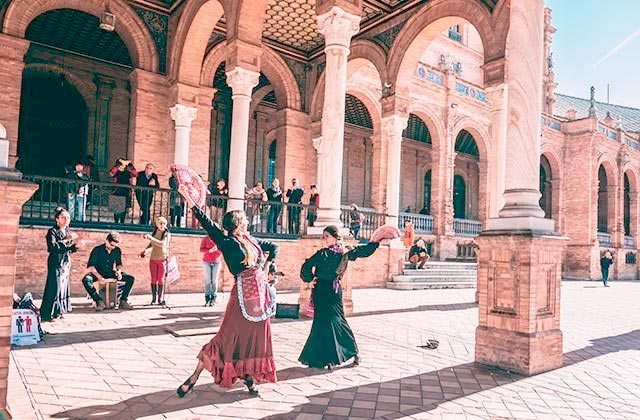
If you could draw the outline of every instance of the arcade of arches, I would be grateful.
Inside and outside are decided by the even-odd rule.
[[[99,19],[104,11],[102,3],[71,0],[0,0],[0,72],[2,123],[7,129],[10,165],[30,174],[59,176],[65,164],[91,154],[103,175],[117,157],[128,157],[139,167],[153,161],[165,187],[170,162],[189,164],[207,179],[228,178],[231,208],[241,208],[245,185],[280,178],[286,187],[294,176],[306,187],[315,182],[320,190],[319,227],[339,221],[340,205],[354,204],[386,214],[392,224],[403,211],[430,217],[433,228],[421,233],[433,244],[436,259],[457,258],[457,247],[472,242],[470,226],[494,232],[477,238],[480,248],[478,285],[481,311],[477,360],[508,366],[494,343],[505,343],[507,331],[531,334],[530,353],[559,346],[559,279],[561,271],[568,277],[597,278],[600,244],[614,249],[617,278],[635,277],[638,269],[624,255],[637,249],[639,136],[597,113],[594,99],[587,115],[577,106],[558,116],[564,99],[554,93],[553,67],[549,55],[553,29],[542,1],[512,2],[508,0],[373,0],[252,0],[110,0],[110,11],[116,16],[115,31],[100,30]],[[522,274],[516,287],[548,291],[536,301],[540,322],[515,322],[537,293],[496,295],[504,292],[491,285],[495,277],[513,278],[515,267],[539,264],[547,286],[536,288],[535,270]],[[527,374],[558,365],[557,354],[538,365],[510,366]],[[552,231],[570,239],[562,265],[563,244]],[[382,275],[387,279],[399,269],[393,261]],[[537,247],[536,259],[520,250],[526,245]],[[504,57],[507,46],[525,51]],[[567,216],[585,223],[566,223]],[[533,333],[549,332],[543,340]]]

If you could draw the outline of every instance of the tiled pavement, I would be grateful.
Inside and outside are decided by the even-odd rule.
[[[63,418],[126,419],[131,418],[236,419],[240,418],[301,419],[384,418],[585,419],[640,419],[640,282],[618,282],[605,289],[596,283],[566,282],[562,286],[562,328],[564,335],[565,367],[529,378],[473,364],[474,332],[477,321],[477,307],[473,304],[474,290],[395,291],[380,289],[354,290],[353,295],[356,315],[349,318],[361,348],[362,364],[358,367],[345,367],[331,372],[301,367],[296,361],[310,328],[310,321],[274,321],[272,330],[280,383],[260,386],[260,397],[249,397],[239,385],[228,392],[215,386],[205,372],[193,393],[183,399],[176,398],[174,389],[191,373],[199,348],[210,339],[210,335],[176,336],[167,331],[168,327],[180,335],[218,324],[228,295],[223,295],[215,308],[201,308],[201,295],[172,295],[172,310],[143,307],[134,311],[94,313],[83,299],[76,299],[77,308],[63,320],[44,327],[53,334],[36,347],[13,349],[8,400],[14,419]],[[417,347],[432,337],[441,341],[438,350],[425,350]],[[280,293],[278,301],[295,302],[298,294]],[[148,296],[133,296],[133,304],[145,304]]]

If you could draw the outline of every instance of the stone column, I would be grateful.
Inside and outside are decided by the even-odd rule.
[[[308,185],[315,182],[315,179],[309,179],[304,176],[307,174],[306,168],[309,164],[305,151],[309,149],[312,143],[311,139],[309,118],[308,114],[292,109],[286,108],[278,111],[275,115],[276,122],[277,156],[277,173],[280,177],[281,184],[281,188],[285,189],[289,187],[292,178],[297,178],[300,185],[305,188],[305,201],[308,197],[309,191]]]
[[[111,101],[113,97],[113,91],[116,85],[115,79],[101,75],[95,75],[93,80],[96,87],[96,106],[94,127],[93,156],[98,166],[104,168],[109,166],[109,145],[111,114]]]
[[[334,6],[329,11],[318,16],[318,28],[325,38],[325,52],[326,56],[325,83],[321,140],[315,144],[318,154],[317,182],[320,193],[320,205],[316,226],[324,226],[334,224],[340,226],[341,182],[343,155],[345,105],[347,73],[347,61],[351,37],[356,34],[359,28],[360,16],[345,12],[342,8]]]
[[[553,233],[553,220],[544,219],[544,213],[539,206],[540,124],[542,102],[543,36],[543,0],[531,0],[524,2],[512,2],[510,12],[510,28],[507,38],[508,52],[506,66],[509,79],[507,142],[505,173],[505,204],[497,219],[490,219],[487,224],[488,228],[476,240],[479,247],[478,262],[479,325],[476,331],[475,361],[496,366],[527,375],[531,375],[562,367],[562,334],[560,330],[560,283],[564,241]]]
[[[242,210],[244,206],[244,198],[246,175],[246,167],[251,96],[253,88],[259,83],[259,73],[236,66],[233,70],[227,72],[227,84],[231,87],[233,104],[229,165],[229,199],[227,210]]]
[[[14,167],[17,159],[18,126],[19,122],[22,81],[22,76],[24,68],[24,56],[30,44],[29,41],[4,34],[0,34],[0,86],[2,86],[2,93],[0,96],[0,108],[2,111],[1,118],[6,131],[6,138],[8,142],[9,152],[8,159],[10,167]]]
[[[505,170],[507,143],[507,130],[508,114],[507,109],[508,89],[506,84],[501,84],[487,88],[486,92],[491,105],[491,155],[487,157],[489,159],[488,184],[492,186],[488,192],[488,218],[497,218],[499,210],[504,206]]]
[[[397,227],[399,210],[400,194],[401,166],[401,152],[402,134],[408,123],[408,116],[396,115],[384,116],[381,121],[382,131],[382,141],[388,143],[387,162],[386,193],[386,210],[387,218],[386,223]]]
[[[189,165],[189,149],[191,125],[196,118],[198,109],[194,107],[187,106],[182,104],[177,104],[170,108],[171,116],[172,119],[175,123],[175,138],[174,159],[174,163],[184,165]]]
[[[4,240],[0,251],[0,301],[3,305],[0,309],[0,418],[12,418],[7,410],[7,396],[10,346],[11,336],[12,306],[15,280],[16,262],[16,254],[18,238],[19,222],[23,204],[31,197],[38,187],[37,185],[29,182],[23,181],[20,172],[8,168],[8,148],[0,148],[0,200],[3,204],[3,222],[0,226],[0,234]],[[0,139],[5,139],[7,133],[5,127],[0,123]]]

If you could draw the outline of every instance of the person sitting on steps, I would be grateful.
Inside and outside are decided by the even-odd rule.
[[[93,285],[94,282],[109,279],[116,279],[118,291],[121,291],[119,305],[119,309],[133,309],[133,306],[128,303],[128,297],[135,281],[134,277],[122,272],[122,255],[119,245],[120,237],[117,232],[111,231],[107,236],[104,244],[97,246],[91,251],[87,265],[87,271],[83,278],[82,282],[84,287],[96,304],[96,311],[101,311],[105,309],[105,304]]]
[[[411,248],[409,252],[409,262],[413,264],[416,269],[423,269],[427,263],[430,259],[424,239],[418,238],[414,244]]]

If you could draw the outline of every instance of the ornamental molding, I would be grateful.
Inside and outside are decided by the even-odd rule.
[[[326,13],[317,16],[318,27],[318,31],[324,35],[325,39],[325,51],[337,47],[348,50],[350,45],[351,39],[359,30],[359,23],[361,19],[359,16],[349,13],[338,7],[334,6]]]
[[[197,108],[181,104],[177,104],[170,108],[171,117],[175,122],[176,128],[181,127],[186,127],[190,128],[192,123],[196,119],[197,113]]]
[[[233,97],[238,96],[243,96],[250,99],[251,97],[253,88],[259,83],[259,73],[254,71],[248,70],[241,67],[236,67],[230,71],[226,72],[226,81],[228,86],[232,89]]]

